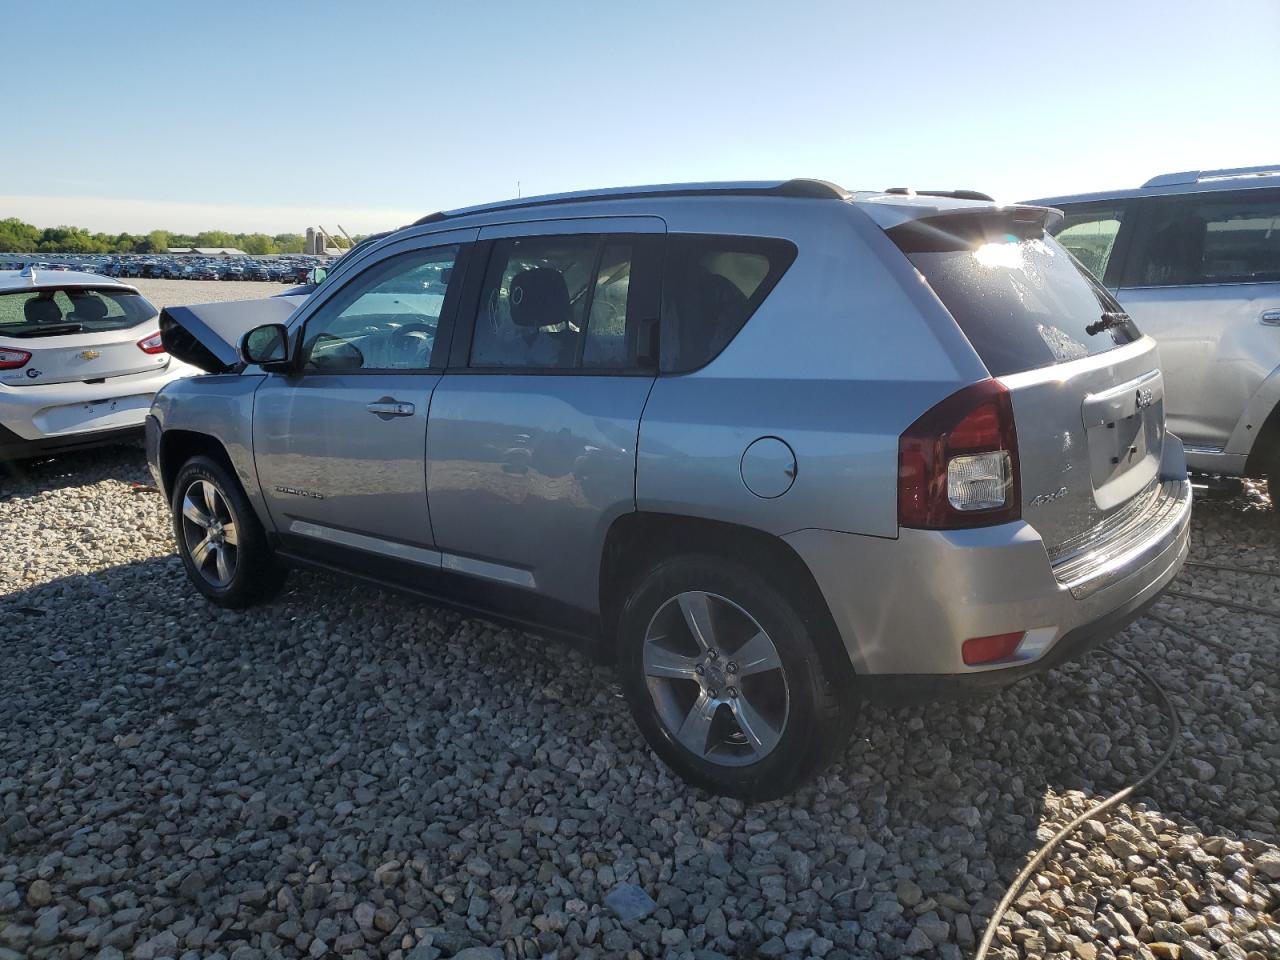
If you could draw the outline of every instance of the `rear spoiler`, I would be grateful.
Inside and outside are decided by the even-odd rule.
[[[1037,239],[1063,216],[1054,208],[1026,205],[976,205],[935,211],[919,217],[903,220],[885,230],[904,253],[933,252],[967,249],[981,243],[1005,240],[1012,236],[1021,239]]]
[[[162,343],[171,355],[208,373],[227,373],[239,370],[243,364],[239,351],[239,343],[244,334],[258,326],[270,323],[285,323],[306,296],[278,296],[262,299],[167,307],[161,311],[159,321]]]

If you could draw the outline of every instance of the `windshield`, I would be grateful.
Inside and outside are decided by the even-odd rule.
[[[107,331],[129,328],[154,319],[157,315],[156,309],[138,293],[114,288],[63,288],[32,290],[0,294],[0,336],[24,338]]]
[[[926,218],[896,227],[888,232],[950,312],[992,375],[997,377],[1095,355],[1138,339],[1141,334],[1120,306],[1065,248],[1045,233],[1040,223],[1002,221],[996,216]]]

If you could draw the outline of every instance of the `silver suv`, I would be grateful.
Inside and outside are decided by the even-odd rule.
[[[848,192],[819,180],[633,188],[523,200],[431,215],[352,254],[295,311],[280,300],[166,310],[161,327],[170,349],[214,374],[173,384],[157,397],[147,429],[150,466],[172,505],[177,542],[192,583],[214,603],[239,607],[268,596],[295,562],[398,586],[491,617],[589,639],[614,660],[636,720],[656,752],[687,780],[715,791],[758,798],[786,793],[844,744],[855,703],[874,692],[997,686],[1074,656],[1138,615],[1178,571],[1187,549],[1190,496],[1180,441],[1164,431],[1164,386],[1154,345],[1044,229],[1050,210],[936,196]]]
[[[1280,165],[1168,174],[1151,179],[1139,189],[1124,189],[1032,201],[1062,209],[1066,217],[1051,228],[1057,239],[1101,279],[1145,331],[1157,340],[1167,383],[1167,415],[1170,427],[1185,440],[1188,463],[1195,470],[1228,476],[1269,477],[1273,503],[1280,503]]]

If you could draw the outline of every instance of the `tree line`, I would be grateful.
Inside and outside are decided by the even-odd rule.
[[[83,254],[112,253],[163,253],[170,247],[234,247],[251,254],[303,253],[305,238],[300,234],[231,233],[224,231],[206,231],[195,234],[187,234],[155,229],[144,235],[95,233],[79,227],[67,226],[40,228],[12,217],[0,220],[0,253],[60,253]],[[346,241],[330,237],[331,243],[346,247]]]

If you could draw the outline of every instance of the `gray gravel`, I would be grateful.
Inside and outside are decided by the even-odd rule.
[[[291,285],[274,282],[248,281],[226,281],[123,278],[123,282],[134,286],[158,308],[186,304],[261,298],[278,295],[289,289]]]
[[[632,726],[609,671],[569,648],[369,587],[298,573],[278,601],[245,614],[216,611],[187,586],[159,497],[129,487],[149,479],[135,447],[46,460],[0,485],[0,958],[384,957],[395,960],[610,956],[941,957],[970,956],[994,905],[1033,849],[1087,803],[1122,786],[1161,753],[1167,733],[1155,696],[1114,660],[1098,655],[984,700],[901,709],[867,708],[840,764],[792,798],[748,808],[686,789],[650,755]],[[1280,958],[1280,695],[1280,620],[1169,598],[1156,611],[1216,645],[1203,645],[1148,619],[1115,642],[1154,671],[1182,710],[1185,728],[1173,760],[1141,799],[1092,824],[1057,852],[998,932],[1003,957]],[[1260,491],[1196,508],[1194,558],[1280,571],[1279,535]],[[1177,587],[1280,610],[1280,579],[1188,567]]]

